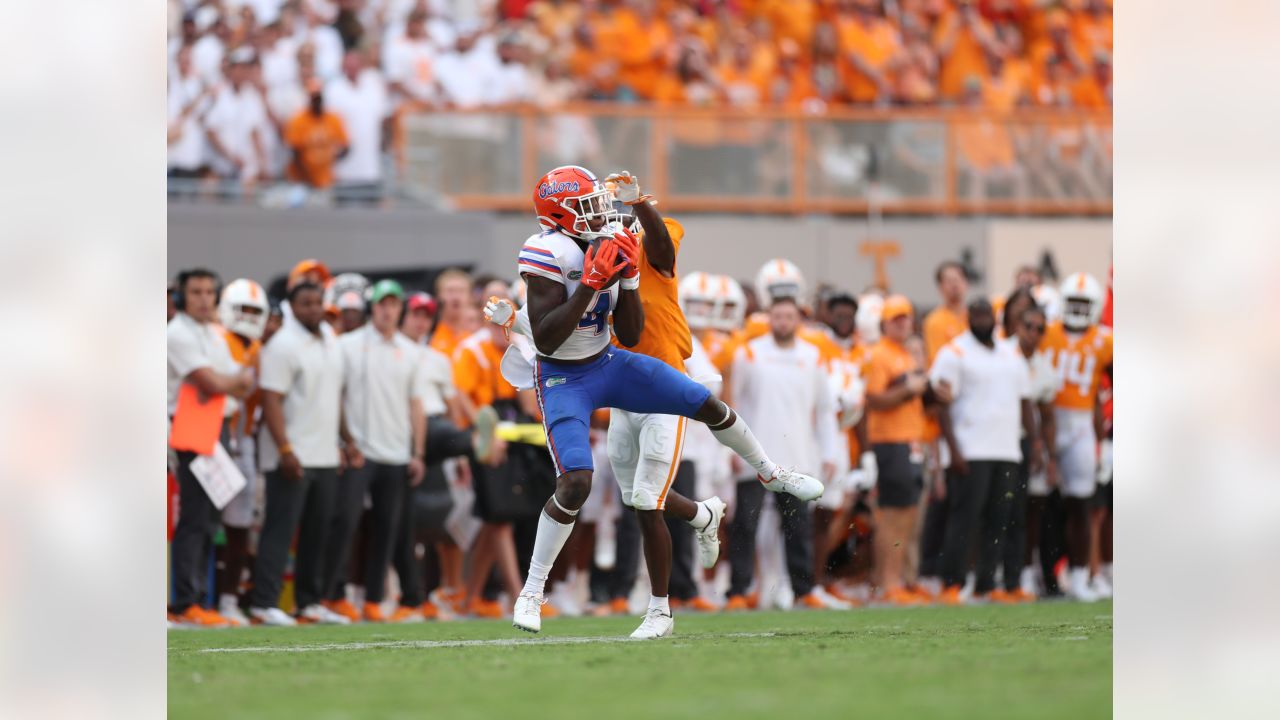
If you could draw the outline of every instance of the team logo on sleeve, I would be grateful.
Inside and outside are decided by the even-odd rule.
[[[564,377],[553,377],[546,380],[545,385],[548,389],[549,388],[564,384],[568,379]]]
[[[582,270],[572,270],[568,272],[568,278],[575,281],[580,279],[582,275]]]

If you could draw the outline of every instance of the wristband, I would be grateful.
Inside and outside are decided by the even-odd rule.
[[[620,288],[623,290],[637,290],[639,286],[639,277],[637,274],[635,277],[627,278],[622,278],[619,283]]]
[[[286,455],[293,454],[293,449],[290,443],[286,443],[278,449],[278,454],[282,457]]]

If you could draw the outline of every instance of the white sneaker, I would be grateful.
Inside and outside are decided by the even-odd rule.
[[[718,497],[713,496],[702,503],[711,514],[711,519],[703,529],[696,531],[696,537],[700,562],[703,568],[712,568],[716,563],[720,549],[720,542],[718,530],[727,506],[725,502]]]
[[[516,600],[512,613],[513,627],[532,633],[540,633],[541,623],[541,606],[546,602],[541,593],[522,592]]]
[[[1040,596],[1039,585],[1035,568],[1031,566],[1027,566],[1022,569],[1020,576],[1020,589],[1025,593],[1031,596],[1036,597]]]
[[[349,625],[351,619],[332,611],[320,604],[313,604],[304,608],[299,614],[299,618],[318,624]]]
[[[1066,588],[1066,595],[1070,598],[1082,602],[1096,602],[1099,598],[1089,586],[1089,573],[1087,568],[1081,567],[1079,568],[1071,568],[1068,572],[1068,582]]]
[[[794,496],[804,501],[812,501],[821,497],[825,489],[822,483],[816,478],[797,472],[793,470],[778,468],[773,477],[767,480],[760,478],[766,489],[776,493],[786,493]]]
[[[826,609],[843,610],[847,610],[852,609],[852,605],[832,595],[821,585],[815,585],[810,592],[808,597],[812,597],[822,604],[820,605]],[[807,607],[813,607],[811,601],[803,604]]]
[[[233,595],[225,594],[220,597],[218,609],[218,613],[229,621],[233,627],[246,627],[250,625],[249,619],[245,616],[238,603],[238,598]]]
[[[278,607],[264,608],[251,607],[249,611],[250,617],[259,624],[269,626],[290,627],[298,625],[296,620]]]
[[[640,626],[629,637],[633,639],[655,639],[672,636],[675,621],[669,612],[665,612],[660,608],[650,608],[646,614]]]
[[[1101,573],[1093,577],[1091,583],[1090,588],[1099,599],[1107,599],[1113,597],[1113,588],[1110,582]]]

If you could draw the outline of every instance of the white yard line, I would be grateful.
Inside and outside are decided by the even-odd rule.
[[[548,637],[544,638],[510,638],[483,640],[399,641],[336,643],[309,645],[232,647],[226,648],[208,648],[198,651],[202,653],[282,653],[400,648],[421,649],[452,648],[456,647],[568,645],[607,643],[643,642],[624,637]],[[679,636],[679,640],[764,638],[776,637],[776,632],[738,633]]]

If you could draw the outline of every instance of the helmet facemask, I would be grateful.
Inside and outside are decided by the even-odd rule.
[[[613,236],[621,222],[621,217],[613,204],[614,198],[607,188],[598,185],[597,189],[583,195],[561,201],[561,206],[574,216],[573,230],[574,235],[584,240],[591,240],[597,238],[608,238]],[[592,228],[592,220],[599,220],[603,223],[598,230]]]
[[[1062,317],[1063,326],[1068,330],[1078,332],[1084,331],[1095,322],[1094,315],[1094,301],[1089,297],[1069,297],[1065,299]]]

